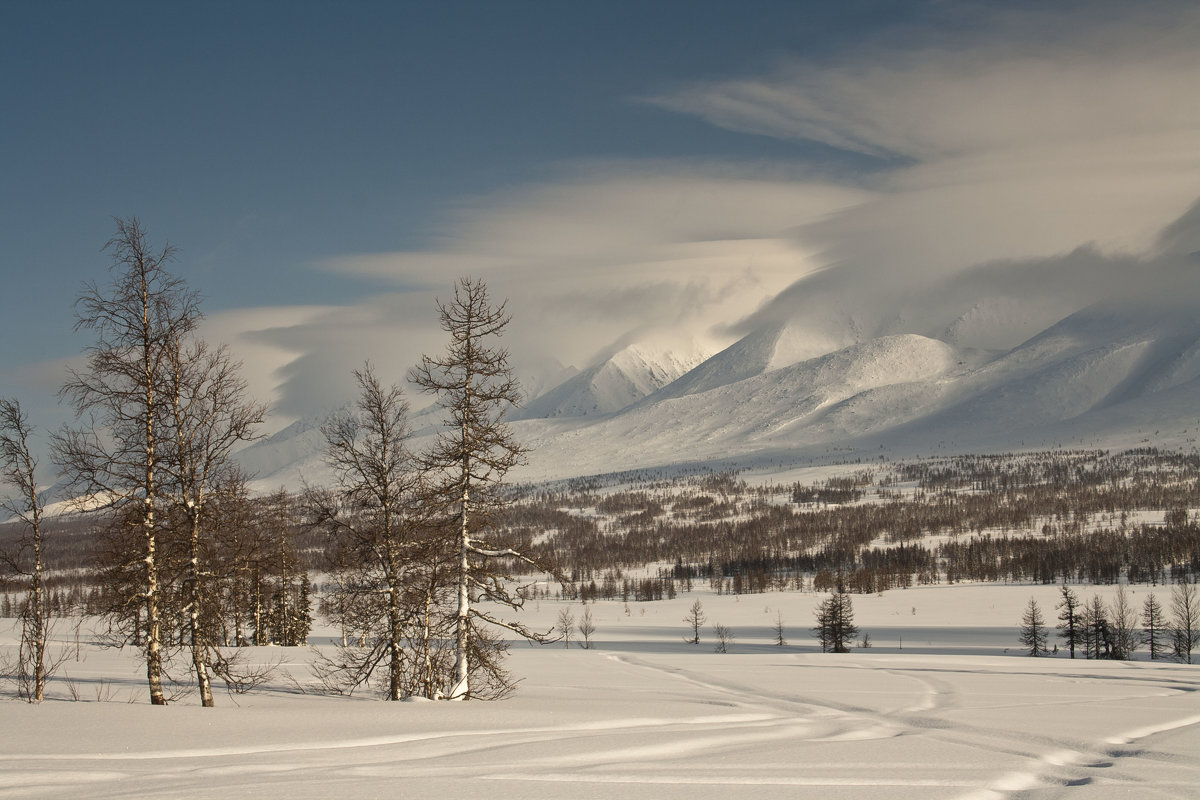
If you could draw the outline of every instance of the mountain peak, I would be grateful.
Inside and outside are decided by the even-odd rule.
[[[589,367],[558,386],[527,403],[514,418],[520,419],[593,416],[616,413],[667,385],[707,358],[710,353],[692,337],[670,337],[662,334],[619,345]]]

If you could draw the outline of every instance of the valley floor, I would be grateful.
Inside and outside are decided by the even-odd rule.
[[[508,664],[522,682],[514,698],[499,702],[386,704],[368,697],[331,697],[307,693],[309,648],[261,648],[262,657],[281,662],[279,678],[267,689],[235,698],[219,696],[217,709],[199,709],[190,698],[166,709],[147,706],[135,654],[83,646],[80,659],[63,665],[81,702],[71,702],[67,682],[56,680],[52,699],[36,707],[5,699],[0,744],[0,798],[233,797],[326,798],[330,797],[715,798],[747,786],[756,798],[1167,798],[1194,797],[1200,777],[1200,667],[1150,661],[1115,662],[1023,657],[1015,637],[1021,609],[1033,594],[1052,619],[1054,587],[937,586],[854,598],[857,622],[877,644],[842,656],[816,652],[808,629],[818,594],[718,596],[700,592],[657,603],[591,605],[597,628],[592,648],[515,645]],[[683,643],[685,612],[698,597],[710,622],[729,625],[735,637],[727,654],[714,653],[710,630],[699,645]],[[527,620],[551,625],[561,604],[544,600],[530,606]],[[783,617],[789,645],[773,645],[775,615]],[[7,628],[0,645],[12,646]]]

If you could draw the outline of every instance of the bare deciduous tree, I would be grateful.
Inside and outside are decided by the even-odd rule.
[[[213,707],[210,671],[227,674],[231,663],[218,651],[219,637],[215,628],[219,604],[218,574],[213,550],[214,528],[209,522],[208,503],[211,496],[234,469],[229,455],[236,445],[255,439],[254,428],[264,419],[266,407],[248,400],[245,381],[239,375],[240,365],[232,360],[226,348],[210,349],[203,340],[195,339],[184,342],[177,340],[168,344],[163,397],[167,409],[161,487],[164,495],[184,522],[188,564],[183,587],[186,634],[203,707]]]
[[[216,540],[210,554],[220,562],[222,619],[222,640],[224,644],[244,647],[252,643],[262,626],[261,588],[263,567],[268,555],[264,531],[256,519],[256,501],[250,497],[245,476],[234,470],[223,477],[220,489],[207,506]]]
[[[0,398],[0,482],[8,484],[17,494],[0,502],[0,506],[19,520],[26,530],[13,552],[3,554],[2,563],[12,572],[28,579],[28,590],[22,615],[22,630],[19,649],[17,678],[21,696],[33,703],[43,701],[48,670],[47,647],[50,619],[44,588],[42,505],[36,482],[37,463],[31,452],[29,441],[32,429],[17,399]]]
[[[452,547],[456,560],[455,664],[450,699],[464,699],[473,695],[469,676],[478,668],[495,681],[502,682],[501,674],[489,666],[498,664],[498,652],[473,664],[472,657],[482,644],[496,640],[483,634],[477,622],[500,627],[532,640],[544,641],[546,636],[519,623],[498,618],[473,603],[475,596],[517,610],[524,603],[520,591],[512,591],[507,575],[497,570],[502,559],[518,560],[543,568],[510,544],[492,524],[492,513],[503,504],[500,488],[508,471],[522,461],[525,449],[516,442],[504,420],[507,410],[519,402],[519,390],[509,364],[507,351],[495,343],[511,322],[504,302],[493,306],[484,281],[463,277],[455,284],[453,301],[438,304],[441,328],[451,337],[445,352],[439,357],[423,356],[421,363],[410,372],[410,380],[426,392],[433,393],[449,417],[434,446],[421,459],[430,476],[438,476],[440,496],[453,519]]]
[[[575,627],[575,619],[572,610],[567,607],[563,607],[558,611],[556,628],[565,647],[569,648],[570,643]]]
[[[585,607],[584,611],[577,626],[577,629],[581,640],[580,644],[583,649],[590,649],[590,641],[592,636],[595,632],[596,628],[591,611],[589,607]]]
[[[1200,640],[1200,600],[1195,584],[1177,583],[1172,590],[1171,607],[1171,626],[1176,656],[1188,664],[1192,664],[1192,654]]]
[[[714,652],[723,654],[728,652],[728,647],[734,637],[732,630],[729,627],[722,624],[714,624],[713,629],[714,638],[715,638]]]
[[[81,427],[64,429],[53,441],[55,459],[88,509],[112,509],[122,518],[135,521],[140,531],[136,551],[123,554],[126,564],[139,567],[135,591],[122,606],[126,615],[143,615],[144,653],[151,704],[164,705],[167,701],[163,691],[163,588],[160,584],[160,533],[159,504],[164,438],[160,427],[168,412],[162,394],[172,350],[193,331],[201,317],[196,294],[165,268],[176,252],[168,245],[155,251],[137,219],[116,219],[117,233],[104,247],[111,255],[112,284],[102,290],[96,283],[86,284],[78,300],[76,328],[94,331],[97,341],[85,350],[86,367],[71,372],[59,395],[73,406]]]
[[[364,646],[344,646],[337,658],[323,662],[325,671],[336,669],[358,682],[369,680],[379,665],[386,665],[386,699],[401,700],[412,682],[420,686],[422,695],[433,698],[437,683],[432,671],[432,651],[436,629],[423,612],[438,600],[436,587],[414,580],[416,571],[428,568],[431,544],[418,535],[418,478],[409,449],[408,404],[398,386],[384,387],[369,364],[354,372],[360,391],[354,410],[334,415],[321,428],[326,444],[326,459],[338,480],[334,493],[310,491],[307,500],[313,515],[334,537],[349,568],[344,571],[345,596],[342,601],[341,615],[355,614]],[[417,653],[407,652],[406,629],[415,623],[420,631]],[[416,681],[406,680],[406,672],[413,673]]]
[[[689,610],[683,621],[687,623],[692,633],[690,638],[685,637],[685,641],[692,644],[698,644],[700,641],[700,629],[705,623],[707,619],[703,611],[701,600],[695,600]]]
[[[256,644],[272,644],[289,647],[305,645],[311,625],[311,620],[308,576],[295,543],[297,507],[296,499],[282,487],[256,503],[255,523],[263,529],[264,567],[256,588],[258,604],[264,608],[260,620],[262,626],[256,634]]]
[[[1119,660],[1128,660],[1137,649],[1139,642],[1137,630],[1138,615],[1123,584],[1118,586],[1117,591],[1109,607],[1109,614],[1111,619],[1110,632],[1113,644],[1112,658]]]

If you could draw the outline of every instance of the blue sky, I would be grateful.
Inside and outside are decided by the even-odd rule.
[[[104,4],[7,4],[4,23],[4,217],[17,246],[10,263],[32,265],[23,287],[51,301],[64,287],[44,285],[45,270],[77,280],[93,275],[104,259],[91,257],[111,232],[110,216],[139,214],[151,231],[180,245],[189,279],[207,294],[210,307],[350,298],[362,290],[307,267],[325,255],[422,247],[434,236],[439,213],[461,197],[532,180],[571,158],[792,155],[793,146],[743,137],[636,101],[638,96],[690,80],[761,68],[793,48],[827,47],[829,36],[845,36],[873,16],[868,9],[811,14],[796,4],[765,4],[763,13],[747,13],[722,3],[364,3]],[[280,282],[279,270],[298,278]]]
[[[138,215],[154,240],[180,247],[176,271],[205,297],[210,337],[229,342],[246,364],[255,392],[277,404],[280,419],[325,407],[350,390],[349,369],[369,357],[398,380],[420,352],[439,346],[432,300],[464,272],[479,274],[514,304],[513,352],[531,373],[553,360],[577,366],[653,322],[693,333],[718,348],[738,320],[810,270],[847,265],[855,280],[936,281],[989,260],[1055,256],[1084,244],[1139,254],[1200,195],[1197,15],[1186,3],[1009,4],[934,2],[768,2],[89,3],[6,3],[0,11],[0,192],[6,308],[0,320],[0,393],[19,396],[45,426],[61,421],[52,396],[65,364],[89,339],[72,331],[72,304],[82,280],[104,281],[113,216]]]

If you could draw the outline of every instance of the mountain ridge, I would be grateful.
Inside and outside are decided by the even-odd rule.
[[[807,273],[742,320],[697,334],[650,327],[614,343],[596,361],[509,414],[514,436],[531,450],[527,462],[508,477],[530,482],[636,470],[792,464],[814,460],[901,458],[949,452],[998,452],[1065,447],[1157,446],[1195,451],[1200,434],[1200,250],[1199,200],[1161,235],[1154,251],[1141,256],[1101,252],[1089,245],[1046,258],[984,263],[948,276],[892,275],[886,270],[847,263]],[[246,449],[239,456],[261,488],[327,479],[318,422],[308,421]],[[411,443],[416,451],[427,445],[438,427],[423,423]],[[422,423],[436,421],[436,406],[419,414]]]
[[[1187,400],[1200,385],[1200,320],[1186,308],[1166,309],[1162,306],[1097,304],[1067,316],[1008,351],[979,350],[916,333],[878,335],[817,356],[770,368],[783,327],[778,323],[765,324],[671,381],[616,410],[590,414],[524,415],[512,419],[513,433],[531,450],[528,464],[512,473],[515,480],[533,481],[698,463],[781,463],[815,458],[909,456],[935,451],[1018,450],[1069,442],[1099,446],[1138,444],[1157,434],[1157,442],[1188,447],[1200,425],[1200,410]],[[299,423],[242,453],[245,464],[259,466],[256,486],[276,488],[302,479],[318,483],[324,473],[318,423]],[[570,380],[605,374],[590,368]],[[432,430],[412,443],[419,450]],[[545,402],[561,400],[552,388]]]

